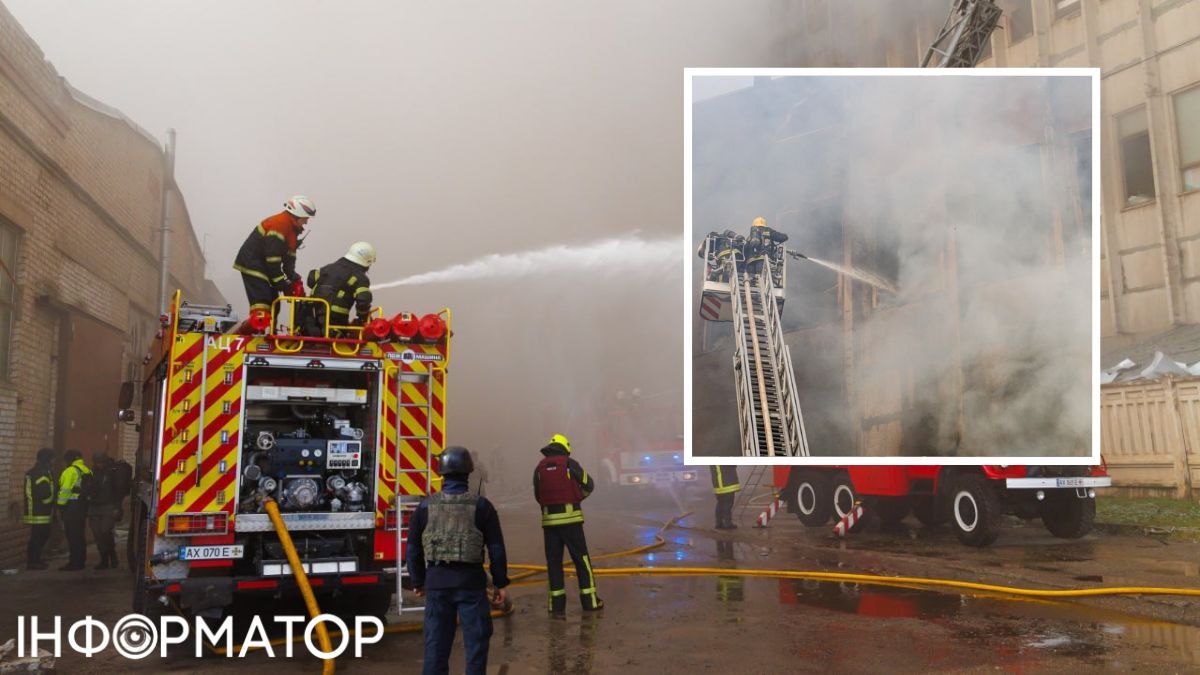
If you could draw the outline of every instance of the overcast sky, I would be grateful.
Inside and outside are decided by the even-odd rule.
[[[305,268],[331,261],[356,239],[372,239],[380,250],[375,279],[391,279],[485,253],[592,239],[613,232],[671,233],[681,231],[682,163],[682,66],[765,65],[767,44],[758,36],[771,3],[732,6],[717,1],[455,2],[438,3],[274,1],[244,2],[3,0],[58,70],[78,89],[122,111],[161,140],[169,126],[178,129],[178,176],[198,235],[207,239],[211,275],[235,305],[243,300],[239,280],[229,266],[237,247],[250,228],[295,192],[313,196],[320,212],[299,263]]]
[[[177,176],[200,240],[207,240],[210,275],[238,310],[245,312],[244,292],[230,262],[247,233],[295,192],[312,196],[319,211],[298,262],[301,273],[334,260],[355,240],[373,240],[380,253],[371,280],[383,282],[483,256],[581,242],[637,231],[649,239],[683,235],[683,67],[778,65],[778,1],[679,0],[368,2],[162,0],[2,0],[61,74],[80,90],[121,111],[162,140],[170,126],[178,130]],[[456,344],[452,366],[450,439],[457,443],[524,447],[555,430],[574,433],[595,421],[596,404],[623,388],[681,396],[683,327],[681,274],[556,273],[509,284],[479,281],[390,289],[376,295],[388,311],[454,309]]]

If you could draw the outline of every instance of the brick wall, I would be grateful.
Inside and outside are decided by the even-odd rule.
[[[139,374],[138,364],[154,332],[158,283],[160,196],[164,178],[161,143],[117,111],[71,87],[56,71],[7,10],[0,3],[0,226],[16,228],[19,234],[13,336],[9,354],[10,376],[0,387],[0,568],[19,563],[27,531],[20,523],[23,475],[39,447],[51,444],[55,436],[59,358],[57,341],[63,312],[81,312],[98,319],[125,336],[122,373]],[[176,192],[171,197],[171,288],[181,288],[187,297],[210,303],[224,302],[213,284],[204,278],[204,260],[182,196]],[[117,447],[129,455],[134,445],[132,428],[123,427]],[[116,410],[116,402],[105,394],[95,404]],[[80,364],[69,364],[67,386]],[[116,392],[119,382],[104,389]]]

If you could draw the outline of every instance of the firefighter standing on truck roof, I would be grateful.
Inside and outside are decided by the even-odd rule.
[[[60,475],[57,499],[57,504],[62,514],[64,532],[68,542],[69,552],[68,564],[60,568],[60,571],[75,571],[82,570],[86,561],[86,524],[92,472],[83,461],[81,452],[73,449],[64,452],[64,461],[68,463]]]
[[[48,567],[42,559],[42,552],[51,534],[53,508],[56,500],[55,477],[51,464],[56,453],[52,448],[42,448],[37,452],[35,465],[26,472],[24,485],[25,505],[24,522],[31,527],[27,548],[26,568],[30,570],[42,570]]]
[[[329,303],[329,324],[335,326],[351,326],[349,317],[351,308],[356,309],[356,319],[359,324],[365,323],[370,313],[373,298],[367,272],[376,260],[376,249],[371,243],[359,241],[351,245],[347,253],[337,260],[321,268],[310,271],[307,280],[312,291],[310,297],[322,299]],[[309,303],[305,328],[305,335],[316,337],[324,335],[325,311],[316,303]]]
[[[580,464],[570,457],[571,448],[569,440],[563,434],[554,434],[548,445],[540,450],[544,456],[535,470],[533,480],[535,498],[541,506],[542,520],[549,586],[549,611],[562,614],[566,608],[566,594],[562,560],[564,545],[575,566],[582,606],[585,611],[599,610],[605,605],[597,594],[595,579],[587,549],[583,526],[583,515],[579,504],[594,490],[594,482]]]
[[[486,671],[489,643],[493,630],[487,591],[487,581],[483,566],[485,547],[489,559],[497,605],[506,603],[508,584],[506,554],[498,514],[489,500],[468,490],[468,477],[474,468],[470,452],[465,448],[456,446],[445,449],[438,458],[438,470],[443,476],[442,491],[422,500],[411,519],[406,552],[409,572],[416,595],[426,597],[424,624],[425,651],[422,672],[427,675],[447,673],[450,653],[456,630],[456,617],[462,623],[467,675],[482,675]]]
[[[715,524],[715,529],[736,529],[737,525],[733,523],[732,512],[736,497],[736,493],[740,490],[740,484],[736,466],[723,466],[711,465],[710,472],[714,493],[716,497]]]
[[[296,254],[305,225],[316,213],[315,205],[307,196],[296,195],[284,203],[284,210],[263,220],[250,234],[239,250],[233,267],[241,273],[247,296],[250,312],[269,313],[273,301],[280,295],[303,296],[303,282],[295,270]]]

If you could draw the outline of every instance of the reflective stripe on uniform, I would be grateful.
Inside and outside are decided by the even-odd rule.
[[[269,256],[265,258],[265,262],[272,263],[277,263],[282,262],[282,256]]]
[[[249,268],[242,265],[234,264],[233,268],[243,274],[264,280],[265,281],[269,281],[269,280],[266,274],[260,271]]]
[[[342,307],[334,305],[330,305],[329,310],[332,313],[340,314],[349,315],[350,308]]]
[[[275,237],[286,242],[287,240],[286,236],[282,233],[274,230],[270,230],[265,233],[265,236],[271,237]]]
[[[356,297],[361,294],[370,292],[370,287],[362,286],[355,289],[354,294]]]
[[[550,506],[542,506],[542,526],[552,526],[584,522],[583,511],[570,504],[563,506],[564,511],[557,513],[550,512]]]
[[[52,521],[50,514],[42,515],[33,515],[35,505],[33,492],[33,488],[37,485],[45,482],[49,487],[48,497],[40,503],[43,506],[49,506],[54,503],[55,499],[53,483],[48,476],[40,476],[34,481],[30,481],[27,476],[25,482],[26,504],[26,513],[24,517],[24,522],[31,525],[44,524],[48,524]]]
[[[734,482],[730,484],[725,484],[725,476],[721,466],[715,466],[716,484],[713,488],[714,494],[725,494],[740,491],[740,482]]]

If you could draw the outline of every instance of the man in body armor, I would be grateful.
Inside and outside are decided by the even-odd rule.
[[[566,594],[562,560],[564,545],[575,566],[582,606],[585,612],[599,610],[605,605],[597,594],[596,586],[583,528],[583,515],[579,504],[594,490],[594,482],[579,463],[569,457],[571,449],[569,440],[563,434],[553,434],[549,444],[541,449],[543,456],[534,473],[533,482],[535,498],[541,506],[549,589],[549,611],[558,615],[566,610]]]
[[[483,560],[486,549],[495,590],[494,601],[502,605],[507,599],[505,588],[509,584],[504,543],[498,515],[490,501],[468,490],[468,477],[475,466],[467,448],[455,446],[445,449],[438,459],[438,471],[443,475],[443,490],[421,501],[411,518],[406,555],[410,577],[416,594],[426,598],[424,625],[425,650],[422,672],[426,675],[447,673],[449,657],[456,630],[456,618],[462,623],[467,675],[483,675],[486,671],[490,637],[493,631]]]

